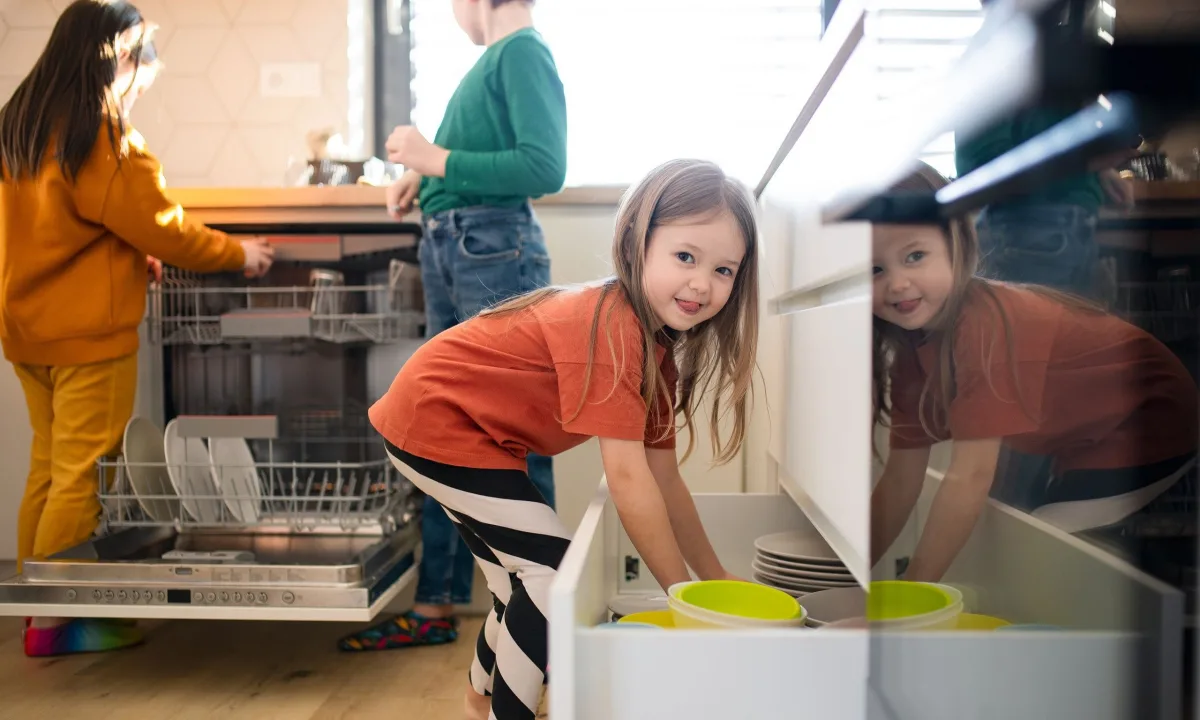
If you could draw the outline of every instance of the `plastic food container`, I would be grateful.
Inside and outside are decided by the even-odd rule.
[[[961,592],[956,596],[937,584],[900,581],[878,581],[871,583],[867,599],[867,617],[873,629],[888,630],[927,630],[955,628],[962,611]]]
[[[624,616],[616,622],[623,624],[646,624],[668,629],[673,629],[675,624],[671,610],[663,610],[647,611],[634,613]]]
[[[738,581],[703,581],[676,584],[669,589],[669,605],[676,628],[733,628],[750,629],[803,627],[806,613],[796,600],[787,594],[769,587]]]
[[[961,613],[958,618],[955,630],[978,631],[993,631],[1011,625],[1008,621],[995,617],[977,614],[965,613]]]

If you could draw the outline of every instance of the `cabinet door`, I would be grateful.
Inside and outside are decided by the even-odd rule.
[[[772,289],[768,312],[778,321],[783,333],[777,354],[782,357],[781,372],[776,381],[782,395],[772,397],[772,423],[781,429],[769,450],[781,487],[792,496],[862,583],[869,577],[869,498],[871,481],[870,386],[871,356],[871,330],[870,225],[863,223],[823,225],[796,206],[789,223],[768,224],[774,231],[764,238],[767,256],[788,257],[790,266],[785,285]]]

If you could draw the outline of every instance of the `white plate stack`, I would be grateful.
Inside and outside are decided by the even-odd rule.
[[[753,580],[781,590],[797,598],[813,592],[858,585],[850,572],[827,543],[817,535],[794,532],[784,532],[760,537],[755,541],[756,557],[752,564]]]

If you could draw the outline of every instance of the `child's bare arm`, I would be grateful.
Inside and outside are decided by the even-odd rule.
[[[633,544],[660,585],[665,589],[676,583],[691,580],[688,569],[675,538],[663,495],[651,472],[642,441],[610,439],[601,437],[599,441],[603,464],[610,492],[622,523]]]
[[[996,472],[1001,444],[999,437],[994,439],[954,441],[950,466],[933,502],[928,519],[906,575],[908,580],[934,582],[939,581],[968,540],[985,503]]]
[[[875,566],[892,545],[905,525],[921,492],[929,460],[930,447],[913,449],[890,448],[885,468],[872,493],[870,505],[871,551],[871,567]]]
[[[680,474],[675,450],[645,448],[645,452],[648,464],[662,494],[675,538],[688,564],[702,580],[724,579],[728,575],[716,555],[699,518],[694,501]]]

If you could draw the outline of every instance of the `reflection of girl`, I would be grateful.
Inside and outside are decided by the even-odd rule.
[[[1194,467],[1197,447],[1197,386],[1181,363],[1164,345],[1142,330],[1070,296],[1049,289],[987,281],[975,276],[979,248],[967,221],[958,219],[941,226],[877,226],[874,235],[874,387],[876,416],[890,415],[891,441],[885,469],[871,503],[873,560],[878,560],[898,536],[922,489],[932,443],[953,439],[951,462],[906,575],[909,580],[937,581],[942,576],[968,538],[988,496],[1002,443],[1025,453],[1053,456],[1055,470],[1033,515],[1072,533],[1116,523],[1146,506]],[[901,189],[930,191],[945,183],[930,182],[927,172],[905,181]]]
[[[18,558],[49,555],[86,541],[98,526],[96,459],[116,449],[133,408],[137,371],[138,326],[144,314],[148,255],[199,272],[244,269],[249,276],[263,273],[270,266],[271,250],[260,241],[239,242],[185,219],[181,210],[164,196],[160,165],[128,124],[128,112],[158,70],[145,27],[137,9],[128,3],[79,0],[63,10],[43,53],[0,113],[0,308],[0,342],[22,385],[33,432],[30,471],[18,518]],[[109,620],[34,618],[25,635],[25,653],[36,656],[115,649],[140,641],[140,633],[130,625]]]

